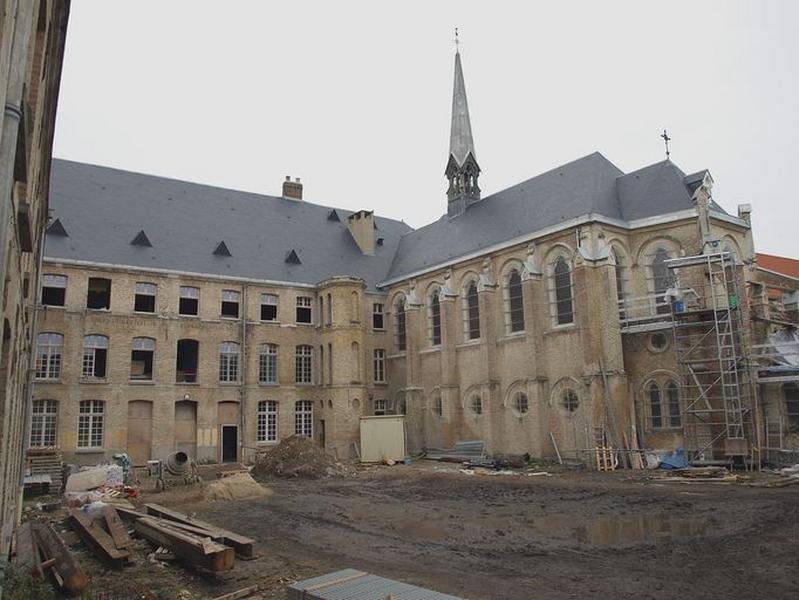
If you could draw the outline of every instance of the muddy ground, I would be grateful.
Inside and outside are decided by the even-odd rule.
[[[176,565],[160,566],[144,560],[129,568],[128,586],[135,581],[157,598],[210,598],[260,582],[266,587],[261,598],[284,598],[285,583],[350,566],[473,600],[597,598],[627,599],[698,598],[799,598],[799,485],[781,488],[755,488],[740,484],[669,483],[648,479],[651,474],[629,471],[612,473],[566,472],[551,476],[470,476],[459,473],[457,467],[422,461],[413,465],[377,468],[361,472],[357,477],[319,480],[266,480],[273,493],[269,497],[231,502],[204,503],[196,493],[176,491],[147,500],[165,503],[260,540],[259,559],[237,562],[233,572],[216,581],[193,575]],[[109,583],[109,598],[119,591],[126,588]]]

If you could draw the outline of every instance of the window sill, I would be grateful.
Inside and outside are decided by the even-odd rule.
[[[75,451],[76,454],[92,454],[103,453],[105,452],[104,448],[100,447],[92,448],[76,448]]]
[[[312,382],[296,382],[293,384],[297,387],[315,387],[318,385]]]
[[[551,329],[543,334],[545,335],[553,335],[561,333],[565,333],[574,331],[578,330],[576,324],[570,323],[571,324],[557,325],[553,325]]]
[[[375,333],[384,333],[388,330],[385,328],[374,328],[373,326],[372,331]]]
[[[199,315],[195,315],[181,314],[179,313],[178,315],[180,318],[195,319],[199,320]]]
[[[482,340],[478,339],[476,340],[471,340],[457,345],[455,349],[464,349],[478,347],[481,343]]]
[[[280,383],[278,382],[262,382],[258,381],[258,386],[263,387],[279,387]]]
[[[110,313],[112,309],[108,308],[94,308],[86,307],[87,312],[88,311],[97,312]]]
[[[242,382],[236,381],[219,381],[218,384],[223,387],[231,387],[240,386]]]
[[[134,314],[138,316],[144,316],[157,317],[157,314],[153,311],[135,311],[134,309],[133,314]]]
[[[497,339],[497,344],[516,341],[526,340],[526,331],[522,331],[518,332],[511,333]]]
[[[220,315],[220,321],[238,321],[241,319],[238,317],[226,316],[222,315],[221,317]]]
[[[266,320],[260,319],[262,320],[257,321],[262,324],[267,324],[280,325],[280,321],[278,320]]]
[[[419,354],[422,355],[427,354],[431,354],[441,352],[442,349],[440,345],[436,346],[430,347],[420,351]]]
[[[316,327],[316,324],[315,324],[311,322],[295,322],[294,325],[304,327]]]
[[[58,379],[34,379],[34,383],[37,384],[58,384],[62,383],[61,378],[56,378]]]
[[[407,354],[406,351],[402,351],[395,354],[389,355],[388,354],[387,359],[405,358]]]
[[[41,307],[45,309],[58,309],[65,310],[67,306],[63,305],[55,305],[41,304]]]
[[[201,384],[198,382],[181,382],[177,381],[176,380],[175,385],[190,386],[198,386]]]
[[[681,434],[683,431],[682,427],[650,427],[646,430],[650,433],[655,434]]]
[[[107,378],[81,378],[79,381],[80,384],[96,385],[101,384],[108,384]]]
[[[132,379],[128,381],[132,385],[155,385],[155,381],[151,379]]]
[[[386,381],[374,381],[373,384],[374,386],[383,387],[388,386],[388,382]]]
[[[257,447],[258,446],[273,446],[279,443],[276,439],[275,441],[260,441],[256,442]]]

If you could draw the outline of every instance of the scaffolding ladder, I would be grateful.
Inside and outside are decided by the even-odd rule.
[[[671,304],[673,330],[677,363],[682,376],[681,397],[683,408],[683,431],[686,457],[691,464],[731,463],[734,458],[751,456],[757,439],[754,427],[753,392],[737,272],[734,256],[728,252],[716,252],[702,255],[672,259],[666,263],[675,286],[675,299]]]

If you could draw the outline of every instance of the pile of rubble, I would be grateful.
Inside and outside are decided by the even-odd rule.
[[[282,440],[279,444],[259,455],[251,472],[255,476],[301,477],[308,478],[317,478],[343,476],[352,476],[356,470],[351,466],[336,460],[306,437],[292,436]]]

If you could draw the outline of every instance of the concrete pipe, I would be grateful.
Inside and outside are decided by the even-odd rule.
[[[178,451],[171,454],[167,457],[165,465],[168,472],[173,475],[180,476],[184,475],[190,470],[190,463],[189,456],[184,451]]]

